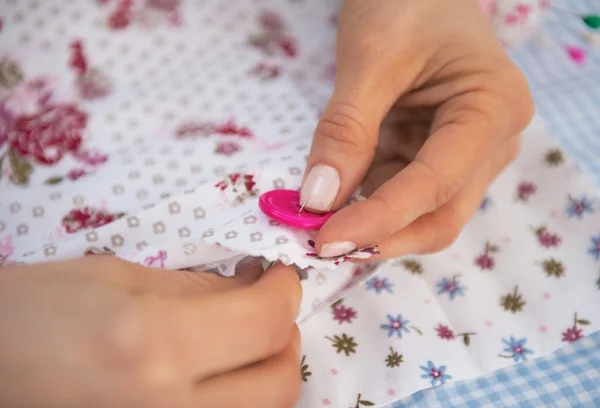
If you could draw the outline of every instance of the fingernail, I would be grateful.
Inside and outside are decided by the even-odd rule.
[[[335,242],[331,243],[323,244],[319,253],[319,256],[323,258],[329,258],[338,256],[346,254],[356,249],[356,245],[352,242],[348,241],[344,241],[340,242]]]
[[[316,165],[311,170],[302,187],[300,197],[300,202],[303,203],[308,199],[306,203],[306,207],[314,210],[327,212],[331,210],[338,192],[340,185],[340,177],[338,171],[332,167],[325,165]]]

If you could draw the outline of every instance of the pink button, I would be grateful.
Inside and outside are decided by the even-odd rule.
[[[320,214],[311,213],[304,210],[299,213],[301,206],[299,202],[300,196],[300,192],[293,190],[274,190],[262,194],[259,199],[259,206],[262,212],[269,217],[286,225],[307,230],[318,230],[335,212]]]

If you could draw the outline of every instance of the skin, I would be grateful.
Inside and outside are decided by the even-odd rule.
[[[94,256],[66,262],[1,268],[0,291],[0,407],[94,408],[215,407],[274,408],[293,407],[300,393],[300,337],[295,323],[302,292],[294,269],[276,265],[264,273],[258,265],[247,265],[233,280],[212,275],[150,269],[108,257]],[[341,173],[341,186],[334,206],[339,207],[361,183],[368,199],[339,210],[318,233],[317,248],[329,242],[350,241],[360,246],[379,243],[383,257],[438,251],[451,244],[479,204],[488,186],[518,152],[520,132],[530,121],[534,109],[524,77],[508,58],[473,0],[346,0],[339,19],[336,86],[330,102],[316,130],[308,170],[315,164],[329,164]]]
[[[360,246],[379,244],[383,259],[408,254],[436,252],[449,246],[478,207],[490,183],[517,156],[521,133],[533,115],[533,103],[524,77],[508,57],[475,1],[415,0],[381,0],[376,2],[348,0],[343,5],[339,19],[336,80],[334,93],[316,129],[307,170],[318,164],[329,165],[340,172],[341,186],[333,206],[338,209],[361,184],[368,199],[346,207],[335,214],[318,233],[316,245],[319,250],[326,243],[350,241]]]
[[[89,407],[142,408],[165,407],[211,407],[288,408],[294,406],[300,392],[300,336],[295,324],[301,297],[299,281],[294,269],[277,264],[264,273],[259,263],[245,265],[235,278],[225,278],[215,275],[152,269],[104,256],[92,256],[67,262],[2,268],[0,280],[0,407],[22,407],[72,408]]]

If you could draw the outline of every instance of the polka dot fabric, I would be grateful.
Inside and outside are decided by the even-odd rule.
[[[537,121],[528,131],[521,157],[493,186],[477,214],[454,245],[440,254],[357,265],[350,260],[370,257],[377,248],[363,248],[345,257],[325,261],[314,254],[314,233],[284,226],[265,216],[257,206],[259,194],[272,189],[299,189],[315,124],[332,90],[336,2],[265,0],[213,1],[209,0],[155,1],[0,0],[0,264],[35,263],[108,253],[145,265],[201,273],[208,270],[231,276],[238,262],[250,254],[295,265],[303,278],[304,295],[299,322],[303,337],[302,377],[305,383],[298,407],[380,406],[421,389],[470,377],[550,352],[598,329],[600,239],[598,201],[586,181]],[[491,21],[515,10],[496,8]]]

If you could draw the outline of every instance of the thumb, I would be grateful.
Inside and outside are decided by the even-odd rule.
[[[315,212],[326,212],[340,207],[355,191],[363,179],[373,159],[378,142],[380,125],[383,119],[404,88],[393,86],[387,81],[391,68],[384,62],[387,58],[378,58],[373,55],[381,53],[368,46],[348,47],[343,45],[349,42],[340,40],[338,44],[335,90],[316,128],[300,195],[301,204],[306,203],[306,208]]]

